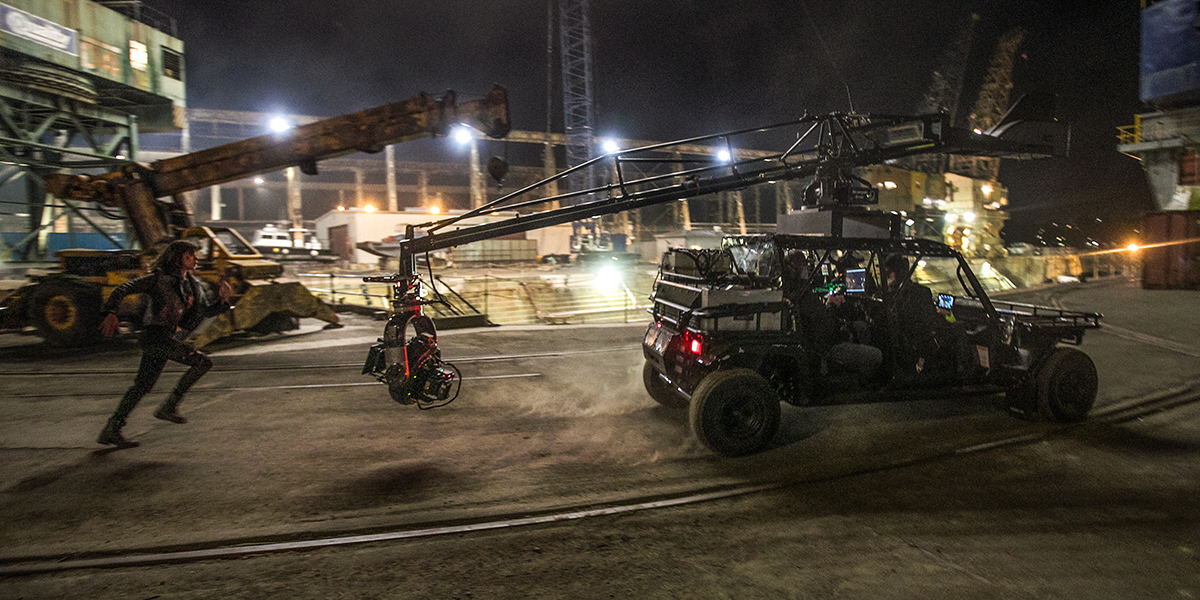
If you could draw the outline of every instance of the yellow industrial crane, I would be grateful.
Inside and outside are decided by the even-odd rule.
[[[195,226],[182,200],[182,193],[293,166],[315,176],[317,162],[356,152],[378,152],[386,146],[423,137],[443,135],[455,124],[465,124],[499,139],[510,130],[506,89],[497,85],[485,97],[459,104],[453,91],[437,99],[425,93],[403,101],[297,127],[284,134],[265,135],[143,165],[132,162],[115,171],[100,175],[53,174],[46,178],[47,191],[63,199],[100,203],[123,210],[141,250],[60,250],[60,269],[39,275],[0,303],[0,330],[17,330],[31,324],[48,343],[70,347],[95,341],[101,304],[116,285],[145,273],[146,266],[171,241],[184,238],[199,246],[197,276],[211,284],[227,279],[235,290],[234,308],[197,332],[196,343],[200,346],[241,329],[277,330],[289,327],[297,318],[310,317],[337,324],[338,316],[297,281],[282,278],[282,265],[265,259],[236,231],[226,228]],[[118,315],[137,326],[142,309],[140,297],[128,297]]]

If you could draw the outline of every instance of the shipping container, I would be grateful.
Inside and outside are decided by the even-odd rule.
[[[1160,211],[1147,213],[1143,220],[1142,287],[1148,289],[1200,289],[1200,210]]]

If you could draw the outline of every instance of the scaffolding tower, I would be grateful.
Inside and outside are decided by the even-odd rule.
[[[593,88],[593,65],[591,48],[590,0],[560,0],[559,14],[564,130],[566,137],[566,155],[568,168],[576,167],[593,158],[595,119]],[[589,167],[574,174],[568,179],[571,190],[591,189],[595,186],[595,174]]]

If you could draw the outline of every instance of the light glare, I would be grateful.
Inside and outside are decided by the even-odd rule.
[[[595,286],[605,292],[613,292],[619,289],[622,282],[622,276],[618,269],[611,266],[605,266],[598,270],[595,277]]]

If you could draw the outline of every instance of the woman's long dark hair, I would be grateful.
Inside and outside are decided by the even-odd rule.
[[[178,276],[183,268],[182,262],[183,258],[186,254],[197,252],[197,247],[193,244],[184,240],[177,240],[170,243],[163,251],[155,261],[152,270],[158,272]]]

